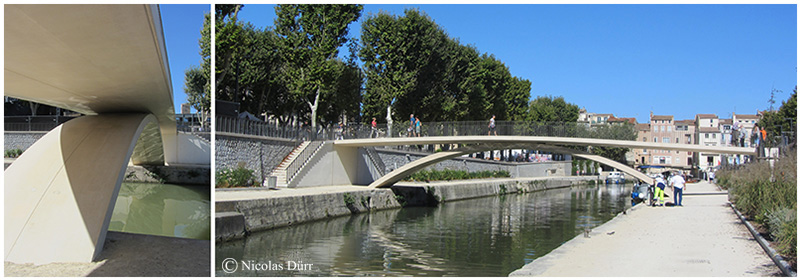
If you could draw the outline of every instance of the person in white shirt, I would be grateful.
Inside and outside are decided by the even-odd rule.
[[[682,175],[683,174],[677,174],[669,178],[669,182],[670,186],[674,189],[674,204],[677,206],[683,206],[682,204],[682,200],[683,192],[685,188],[685,180]]]

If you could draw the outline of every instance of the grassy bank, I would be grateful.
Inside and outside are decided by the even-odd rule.
[[[406,178],[402,181],[417,181],[422,182],[439,181],[462,180],[489,178],[506,178],[510,177],[510,173],[504,170],[488,171],[470,172],[459,170],[423,170],[417,172]]]
[[[722,187],[728,189],[731,196],[731,200],[740,211],[750,219],[760,225],[768,234],[779,253],[796,266],[797,234],[797,158],[796,151],[792,151],[777,160],[773,169],[767,161],[751,163],[736,168],[721,170],[717,173],[718,184]]]

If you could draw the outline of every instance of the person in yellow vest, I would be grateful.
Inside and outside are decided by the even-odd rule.
[[[655,197],[659,199],[655,205],[656,206],[664,206],[664,200],[666,184],[662,174],[658,174],[656,178]]]

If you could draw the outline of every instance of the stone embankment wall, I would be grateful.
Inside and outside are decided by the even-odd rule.
[[[300,196],[267,198],[233,201],[219,201],[215,203],[216,242],[222,242],[244,237],[247,233],[260,231],[339,216],[354,214],[371,211],[396,208],[407,206],[435,205],[442,202],[481,197],[514,193],[520,193],[567,187],[585,183],[597,177],[568,177],[560,178],[495,179],[445,182],[435,182],[420,184],[402,183],[389,189],[370,189]]]
[[[4,150],[17,149],[27,150],[27,149],[47,133],[47,131],[37,132],[23,132],[5,131],[4,134]]]
[[[282,160],[292,152],[299,144],[298,142],[277,138],[246,135],[218,132],[216,135],[216,170],[218,171],[230,168],[236,169],[241,163],[246,168],[255,171],[255,176],[261,180],[280,164]]]
[[[129,182],[161,183],[178,184],[204,185],[210,187],[211,175],[211,167],[167,166],[128,166],[125,173],[124,181]]]

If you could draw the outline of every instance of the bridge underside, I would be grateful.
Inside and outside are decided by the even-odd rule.
[[[90,262],[99,254],[102,249],[111,216],[124,174],[129,161],[145,163],[160,160],[159,144],[155,150],[147,149],[154,146],[137,141],[143,134],[158,135],[157,119],[149,114],[112,114],[81,117],[68,122],[49,132],[21,155],[4,173],[4,209],[6,214],[4,224],[4,260],[17,263]]]
[[[552,145],[534,144],[486,144],[467,146],[451,151],[438,152],[407,164],[387,174],[371,183],[368,187],[380,188],[385,187],[389,187],[401,180],[427,167],[446,160],[472,153],[494,150],[517,149],[533,149],[543,151],[549,151],[564,154],[570,154],[574,156],[590,160],[613,167],[648,184],[653,184],[653,179],[641,172],[621,163],[596,155],[576,150]]]
[[[172,88],[158,5],[4,5],[5,58],[4,65],[4,95],[62,108],[89,115],[120,113],[149,113],[156,117],[161,133],[158,144],[163,146],[162,162],[172,163],[178,161]]]

